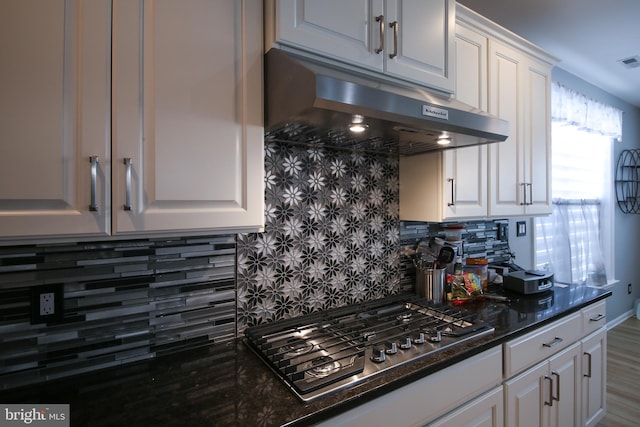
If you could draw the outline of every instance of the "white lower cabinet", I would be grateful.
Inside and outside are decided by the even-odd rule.
[[[517,427],[530,426],[594,426],[604,417],[606,410],[606,301],[600,301],[584,308],[580,311],[563,318],[504,344],[504,367],[505,425]]]
[[[382,396],[319,424],[326,427],[347,426],[353,427],[360,426],[366,427],[377,426],[417,426],[424,425],[474,399],[489,390],[501,389],[502,372],[500,347],[496,347],[465,360]],[[470,404],[478,412],[486,412],[481,409],[482,404],[474,401],[478,405]],[[490,404],[488,399],[485,404]]]
[[[580,379],[581,373],[580,369],[581,349],[580,343],[575,343],[549,359],[538,364],[521,374],[505,382],[505,426],[555,426],[560,427],[580,425]]]
[[[583,358],[582,381],[582,407],[583,425],[587,427],[595,426],[606,414],[606,374],[607,338],[606,329],[602,328],[599,331],[582,340],[582,354]]]

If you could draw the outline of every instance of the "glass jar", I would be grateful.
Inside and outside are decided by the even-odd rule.
[[[484,258],[467,258],[465,262],[464,272],[472,273],[478,276],[480,280],[482,286],[483,292],[486,292],[488,288],[488,259]]]

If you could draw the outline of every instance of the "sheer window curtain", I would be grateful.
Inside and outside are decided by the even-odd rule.
[[[553,270],[556,282],[602,286],[612,279],[613,236],[612,165],[612,141],[621,137],[622,111],[591,99],[554,81],[552,87],[552,175],[553,215],[536,219],[536,268]]]

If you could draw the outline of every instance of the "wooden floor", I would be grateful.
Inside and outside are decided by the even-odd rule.
[[[613,427],[640,426],[640,321],[635,316],[630,318],[608,331],[607,338],[607,415],[596,427]]]

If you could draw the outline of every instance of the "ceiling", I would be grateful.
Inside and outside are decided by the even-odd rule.
[[[640,107],[640,1],[634,0],[457,0],[462,4],[539,46],[561,61],[557,66],[582,79],[631,104]],[[626,68],[619,60],[637,56],[637,68]]]

